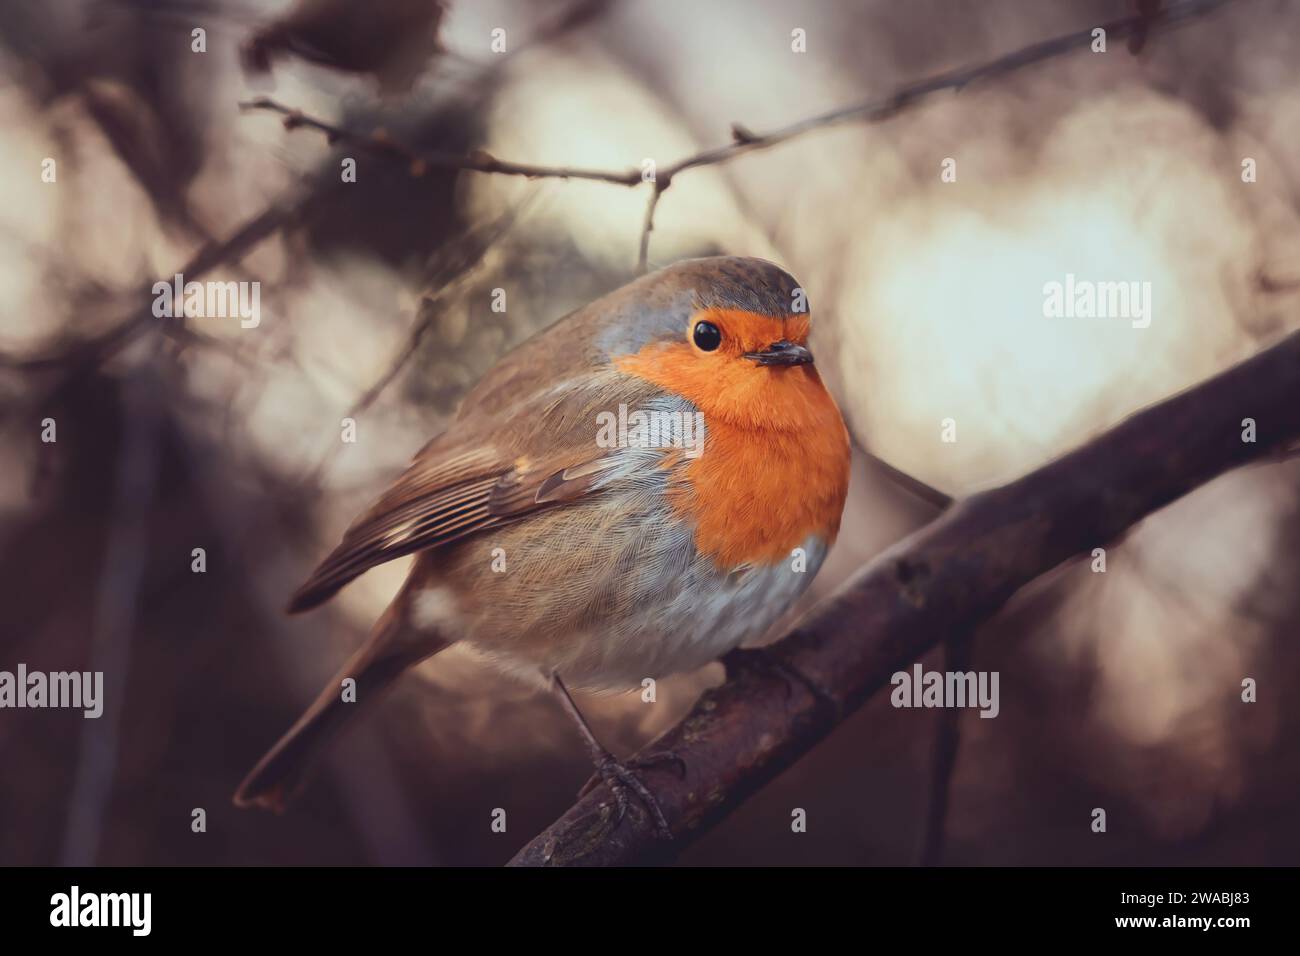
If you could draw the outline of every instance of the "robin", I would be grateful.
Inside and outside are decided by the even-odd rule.
[[[236,804],[281,810],[301,787],[312,759],[333,735],[407,669],[458,641],[467,641],[506,672],[546,684],[578,724],[598,773],[616,798],[620,819],[634,792],[666,835],[665,818],[633,769],[601,746],[574,703],[568,688],[605,692],[640,687],[643,680],[701,667],[760,635],[786,611],[814,577],[837,534],[849,479],[850,443],[840,412],[813,365],[805,295],[789,273],[755,258],[715,257],[687,260],[649,274],[554,323],[509,353],[469,392],[450,428],[426,445],[384,495],[349,527],[341,542],[291,598],[290,614],[314,608],[370,568],[404,555],[417,555],[406,581],[369,636],[291,729],[252,770],[235,795]],[[340,690],[351,677],[353,695]]]

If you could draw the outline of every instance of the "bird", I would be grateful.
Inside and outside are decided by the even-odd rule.
[[[682,260],[648,274],[565,316],[511,350],[467,393],[449,427],[426,445],[291,597],[289,613],[312,610],[370,568],[414,553],[405,582],[364,641],[300,718],[249,773],[235,793],[235,805],[281,811],[303,790],[310,768],[327,743],[406,670],[460,641],[501,671],[553,691],[583,736],[596,769],[586,789],[605,782],[616,802],[620,822],[634,795],[652,817],[657,834],[672,838],[664,815],[636,773],[646,762],[620,761],[598,741],[569,690],[609,693],[643,687],[643,680],[701,668],[763,635],[804,592],[836,538],[849,483],[850,439],[836,402],[818,374],[808,342],[812,319],[806,293],[786,270],[765,260],[734,255]]]

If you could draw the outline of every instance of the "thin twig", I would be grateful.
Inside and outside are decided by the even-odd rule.
[[[954,503],[954,498],[903,471],[871,452],[864,449],[859,450],[883,473],[887,479],[923,502],[930,505],[939,512],[944,511]]]
[[[1099,27],[1106,31],[1108,42],[1177,27],[1236,0],[1175,0],[1154,13],[1139,13],[1038,42],[992,60],[938,73],[885,94],[809,117],[758,135],[738,123],[732,125],[732,142],[689,155],[658,169],[642,228],[638,266],[644,272],[655,211],[660,197],[678,173],[691,169],[728,162],[736,157],[785,143],[807,133],[852,121],[877,122],[887,120],[939,92],[958,91],[978,82],[1006,75],[1093,44],[1093,31]],[[500,159],[481,149],[465,154],[413,149],[391,138],[384,130],[362,133],[332,124],[264,96],[238,104],[241,111],[267,111],[283,115],[286,129],[307,128],[323,133],[330,142],[347,141],[406,163],[412,175],[421,175],[430,167],[533,178],[581,179],[634,188],[644,181],[639,169],[613,170],[533,164]]]
[[[436,308],[452,291],[463,283],[481,263],[487,252],[513,225],[527,204],[527,200],[503,214],[491,223],[469,234],[455,249],[443,252],[439,262],[432,268],[414,322],[383,372],[352,404],[344,414],[343,418],[355,418],[364,413],[397,378],[414,357],[421,343],[441,314]],[[322,476],[330,466],[342,446],[336,440],[313,467],[295,483],[297,487],[309,493],[319,490]]]
[[[97,366],[134,340],[142,331],[158,321],[145,305],[149,298],[142,292],[141,303],[102,333],[70,344],[48,346],[33,356],[15,356],[0,352],[0,367],[19,372],[37,372],[59,368],[70,368],[75,371]],[[224,264],[241,259],[251,248],[277,231],[298,220],[308,205],[306,198],[290,204],[274,203],[247,221],[225,239],[207,243],[177,271],[188,280],[195,279]]]
[[[668,179],[656,180],[655,186],[648,201],[640,238],[637,273],[644,274],[647,269],[650,235],[653,229],[654,218],[659,199],[671,183]]]
[[[368,409],[380,395],[397,377],[413,357],[420,343],[440,314],[434,309],[455,287],[464,282],[483,261],[489,249],[512,228],[527,205],[527,200],[505,212],[489,224],[470,233],[452,250],[443,252],[438,263],[431,269],[424,289],[421,308],[425,313],[410,329],[404,342],[385,371],[350,407],[344,417],[355,417]]]
[[[532,178],[584,179],[634,187],[641,182],[641,172],[634,168],[621,172],[575,167],[537,165],[498,159],[482,149],[463,154],[444,151],[419,150],[395,140],[383,128],[364,134],[311,116],[264,96],[237,104],[241,111],[267,111],[283,115],[285,129],[307,128],[323,133],[329,143],[347,142],[363,147],[379,155],[404,161],[413,176],[421,176],[431,168],[461,170]]]

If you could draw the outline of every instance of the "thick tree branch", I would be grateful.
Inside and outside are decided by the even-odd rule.
[[[782,679],[778,671],[745,670],[703,696],[688,716],[643,751],[673,751],[685,760],[686,776],[653,768],[641,772],[676,834],[673,841],[657,840],[641,807],[634,803],[620,823],[613,823],[611,795],[604,786],[596,788],[517,854],[514,865],[610,865],[667,860],[800,757],[890,679],[947,636],[970,629],[994,615],[1016,590],[1068,559],[1115,540],[1136,522],[1226,471],[1288,447],[1300,439],[1300,332],[1205,383],[1137,414],[1077,450],[1009,484],[960,501],[945,514],[875,559],[771,649],[776,658],[807,681]],[[1243,442],[1243,418],[1257,423],[1257,442]]]

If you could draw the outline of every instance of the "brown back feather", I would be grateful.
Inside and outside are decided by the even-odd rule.
[[[317,606],[366,570],[401,556],[439,547],[522,517],[541,508],[559,506],[590,493],[619,461],[619,452],[596,445],[596,413],[612,403],[636,404],[649,396],[645,383],[614,372],[601,372],[573,383],[571,387],[524,404],[503,424],[465,415],[445,434],[429,443],[383,496],[348,528],[342,541],[293,595],[287,610],[292,614]],[[464,446],[456,437],[495,435],[496,444]]]

